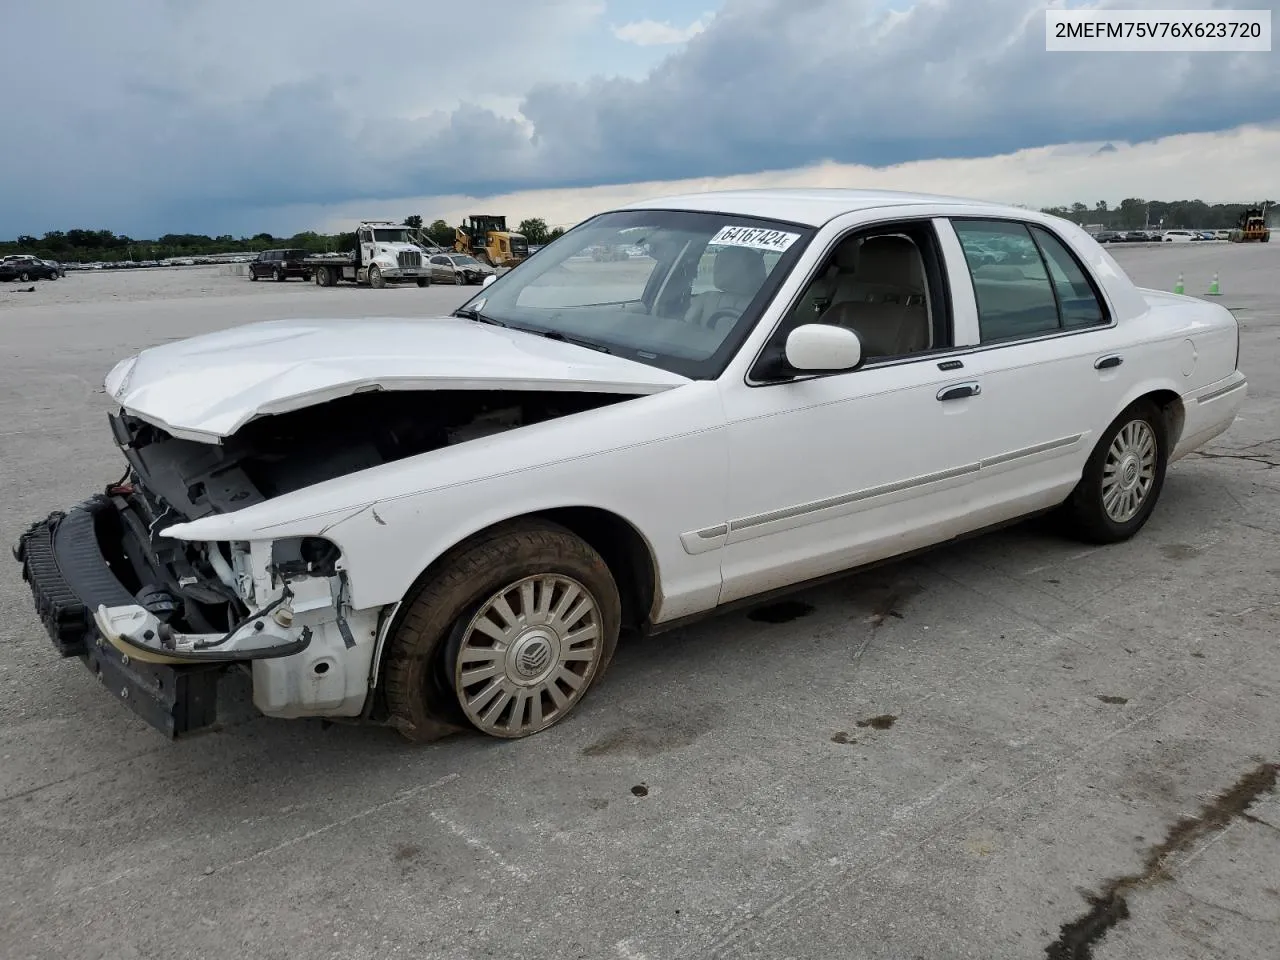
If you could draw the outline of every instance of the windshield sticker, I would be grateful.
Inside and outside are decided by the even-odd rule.
[[[800,234],[781,231],[757,228],[726,226],[710,240],[710,245],[738,246],[781,253],[785,251],[799,238]]]

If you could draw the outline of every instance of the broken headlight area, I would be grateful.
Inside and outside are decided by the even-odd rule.
[[[35,608],[60,654],[80,657],[102,684],[135,712],[170,737],[184,736],[215,723],[218,679],[227,668],[243,669],[252,676],[254,705],[268,716],[359,716],[367,698],[369,670],[382,611],[352,611],[338,547],[321,538],[231,543],[187,542],[159,536],[146,497],[124,482],[64,512],[56,512],[29,527],[13,550],[33,594]]]
[[[99,636],[135,656],[155,662],[239,660],[289,656],[308,648],[314,628],[326,617],[336,623],[346,619],[334,606],[345,604],[345,575],[340,575],[338,547],[325,539],[312,537],[266,542],[192,542],[163,537],[158,532],[170,513],[127,480],[46,523],[55,565],[72,595],[84,608],[84,629],[95,628]]]

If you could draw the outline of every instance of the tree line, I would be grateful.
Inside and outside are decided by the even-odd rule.
[[[278,237],[266,232],[249,237],[228,235],[212,236],[200,234],[166,234],[156,239],[137,239],[107,230],[74,229],[48,232],[41,237],[22,235],[11,241],[0,241],[0,255],[25,254],[65,262],[116,262],[161,260],[171,258],[199,257],[230,253],[253,253],[285,247],[305,250],[312,254],[353,250],[356,245],[355,231],[327,235],[308,230],[289,237]],[[403,220],[404,225],[423,230],[424,235],[439,246],[452,247],[455,239],[454,227],[441,218],[424,227],[422,216],[412,215]],[[516,229],[533,245],[544,244],[566,232],[561,227],[550,228],[543,218],[529,218],[520,222]]]
[[[1199,200],[1187,200],[1168,202],[1128,198],[1115,207],[1109,207],[1105,201],[1099,201],[1091,207],[1079,201],[1068,206],[1043,208],[1042,212],[1061,217],[1082,225],[1099,225],[1106,230],[1136,230],[1146,228],[1220,230],[1235,227],[1244,210],[1264,205],[1240,203],[1207,204]],[[1275,201],[1265,201],[1268,211],[1275,205]]]
[[[233,253],[252,253],[283,247],[302,249],[314,254],[350,250],[356,246],[355,233],[321,234],[310,230],[287,237],[277,237],[265,232],[250,237],[212,236],[200,234],[167,234],[153,240],[138,240],[106,230],[73,229],[47,232],[40,238],[24,234],[11,241],[0,241],[0,255],[23,253],[65,262],[111,262],[154,260]],[[1262,204],[1207,204],[1199,200],[1153,201],[1129,197],[1113,208],[1101,200],[1091,207],[1079,202],[1066,206],[1041,208],[1042,212],[1062,217],[1082,225],[1100,225],[1102,229],[1127,230],[1151,227],[1198,229],[1227,229],[1235,226],[1244,209]],[[407,216],[402,224],[421,230],[435,245],[453,247],[455,227],[441,218],[426,224],[422,215]],[[566,232],[560,227],[550,228],[544,218],[525,218],[515,227],[533,246],[548,243]],[[1269,210],[1276,201],[1266,201]]]

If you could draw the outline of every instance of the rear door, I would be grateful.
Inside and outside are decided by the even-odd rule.
[[[971,285],[958,284],[959,296],[969,298],[978,320],[973,352],[965,361],[980,389],[978,412],[986,428],[979,437],[976,451],[982,468],[973,491],[976,507],[987,507],[1010,517],[1060,503],[1072,490],[1098,437],[1121,404],[1127,381],[1121,367],[1124,357],[1112,307],[1066,240],[1039,224],[993,218],[953,218],[951,224],[958,240],[952,272],[961,277],[967,272]],[[1008,255],[995,265],[964,254],[973,246],[997,247]]]

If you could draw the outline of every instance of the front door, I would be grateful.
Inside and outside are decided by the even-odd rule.
[[[942,256],[933,225],[928,219],[864,229],[841,240],[774,335],[778,344],[799,322],[831,322],[852,328],[863,341],[864,365],[854,371],[775,383],[725,382],[722,387],[731,453],[726,525],[714,532],[722,545],[722,604],[925,546],[952,535],[966,515],[966,490],[978,473],[971,451],[982,428],[968,384],[971,378],[953,359],[953,333]]]

